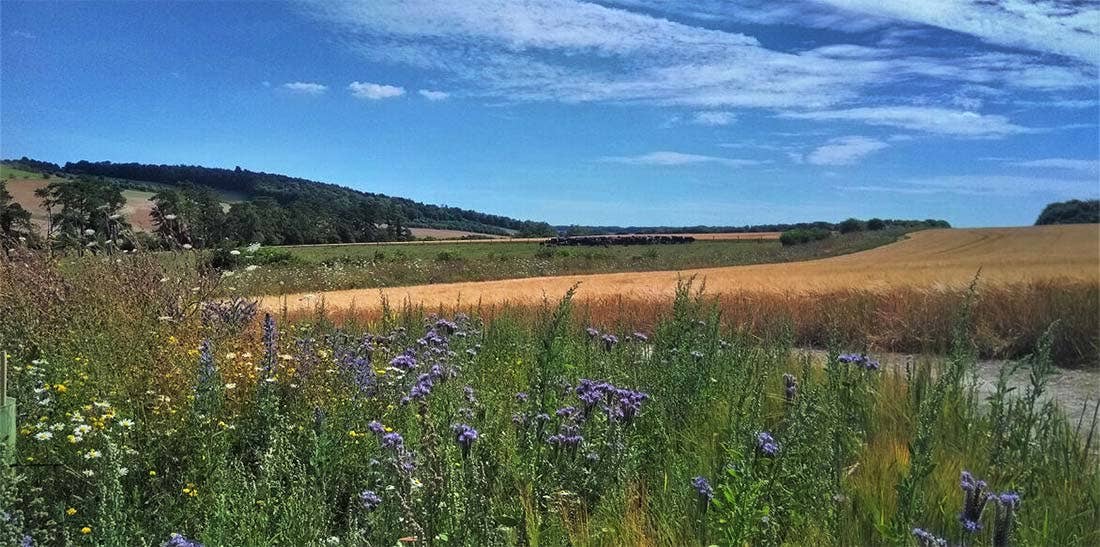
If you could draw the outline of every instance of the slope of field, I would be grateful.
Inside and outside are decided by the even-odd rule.
[[[714,294],[751,290],[767,290],[792,293],[852,288],[883,289],[893,286],[913,287],[958,286],[968,284],[979,271],[985,283],[1050,280],[1064,277],[1100,284],[1100,225],[1069,225],[1015,228],[929,230],[915,233],[903,241],[860,253],[803,262],[701,269],[697,270],[546,277],[374,289],[335,291],[319,294],[298,294],[266,297],[261,304],[271,309],[285,304],[290,310],[312,308],[322,296],[328,308],[355,307],[371,309],[379,306],[383,296],[392,303],[407,301],[429,307],[462,303],[502,304],[538,302],[544,297],[557,298],[575,284],[581,283],[577,295],[580,299],[619,295],[632,299],[667,298],[680,280],[691,275],[705,280],[707,291]]]

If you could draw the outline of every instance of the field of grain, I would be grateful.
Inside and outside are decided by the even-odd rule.
[[[764,290],[782,293],[805,293],[854,288],[875,290],[893,287],[933,287],[966,286],[979,272],[985,283],[1024,282],[1066,278],[1100,283],[1100,225],[1074,225],[1016,228],[930,230],[918,232],[897,243],[854,254],[802,262],[676,271],[576,275],[373,289],[268,296],[261,304],[271,309],[285,305],[289,310],[313,308],[322,297],[327,308],[355,307],[369,309],[378,307],[384,298],[394,303],[407,301],[431,308],[465,303],[516,304],[539,302],[546,296],[554,299],[579,282],[577,295],[580,300],[618,295],[628,299],[666,298],[683,278],[694,276],[705,283],[709,293],[718,294],[750,290]]]

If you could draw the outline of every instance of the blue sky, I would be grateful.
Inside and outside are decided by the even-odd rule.
[[[431,202],[562,224],[744,224],[857,217],[944,218],[959,226],[1030,224],[1047,201],[1100,196],[1100,85],[1100,6],[1080,2],[809,0],[785,2],[737,0],[497,1],[241,2],[23,3],[0,2],[0,155],[64,162],[78,159],[196,164],[277,172]]]

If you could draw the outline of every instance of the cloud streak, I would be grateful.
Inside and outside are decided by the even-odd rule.
[[[671,151],[657,151],[636,156],[606,156],[598,160],[607,163],[616,163],[632,165],[659,166],[688,166],[704,164],[717,164],[729,167],[739,168],[759,165],[767,162],[760,160],[728,158]]]
[[[405,91],[403,87],[365,82],[353,81],[348,85],[348,89],[353,97],[368,100],[378,100],[398,97],[404,95]]]
[[[282,84],[280,88],[291,93],[305,95],[317,96],[325,93],[329,89],[326,85],[310,82],[295,81]]]
[[[785,113],[781,117],[796,119],[833,122],[837,121],[856,122],[879,126],[895,127],[932,134],[971,138],[994,138],[1017,134],[1035,132],[1036,130],[1011,123],[1005,116],[975,113],[970,111],[918,106],[890,106],[886,107],[861,107],[849,109]]]
[[[833,139],[809,153],[805,158],[806,162],[814,165],[831,166],[852,165],[873,153],[888,147],[886,143],[876,139],[860,136],[846,136]]]

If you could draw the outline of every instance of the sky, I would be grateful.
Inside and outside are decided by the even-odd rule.
[[[0,155],[60,162],[77,160],[188,164],[282,173],[428,202],[559,224],[618,225],[733,225],[855,218],[943,218],[958,226],[1028,225],[1048,201],[1100,197],[1100,2],[951,0],[884,2],[880,0],[615,0],[588,2],[565,0],[411,0],[247,2],[23,2],[0,1]]]

